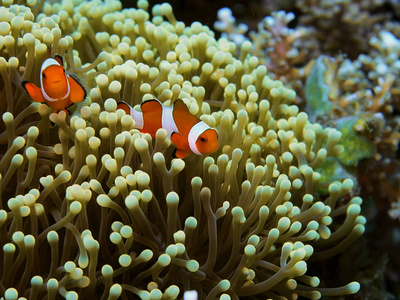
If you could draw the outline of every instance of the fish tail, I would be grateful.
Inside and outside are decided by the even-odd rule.
[[[121,109],[124,110],[127,115],[131,115],[135,122],[135,128],[142,129],[143,127],[143,116],[141,112],[137,111],[130,106],[130,105],[125,102],[118,102],[117,105],[117,109]]]
[[[117,109],[121,109],[124,110],[127,115],[130,115],[131,113],[131,107],[125,102],[118,102],[117,105]]]

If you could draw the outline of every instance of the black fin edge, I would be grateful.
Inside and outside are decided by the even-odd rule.
[[[22,82],[21,81],[21,85],[26,91],[26,89],[25,85],[30,82],[26,80]]]
[[[61,65],[64,66],[64,61],[62,56],[58,54],[56,54],[52,57],[55,58],[59,58],[61,61]]]
[[[146,103],[149,102],[150,102],[154,101],[159,103],[162,104],[159,100],[154,98],[155,99],[150,99],[146,100],[139,105],[141,106]]]
[[[82,101],[84,101],[85,100],[87,96],[87,92],[85,88],[82,83],[81,83],[79,79],[76,75],[72,74],[68,74],[67,76],[69,76],[75,80],[81,87],[84,91],[84,97]]]

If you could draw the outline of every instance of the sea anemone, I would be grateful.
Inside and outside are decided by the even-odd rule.
[[[307,262],[322,260],[341,252],[364,232],[365,218],[360,215],[361,198],[343,199],[353,188],[353,180],[333,181],[328,186],[329,195],[324,197],[318,193],[321,175],[315,170],[326,157],[339,155],[344,148],[337,145],[341,135],[338,130],[310,122],[307,115],[292,104],[296,94],[279,81],[270,79],[257,57],[249,55],[251,43],[244,41],[236,57],[236,44],[225,39],[216,40],[211,29],[197,22],[188,27],[176,20],[169,4],[154,5],[151,21],[147,1],[139,0],[138,8],[122,9],[119,1],[62,2],[56,3],[28,1],[28,7],[3,1],[0,26],[2,36],[0,42],[1,101],[0,170],[0,237],[2,261],[0,291],[4,298],[55,299],[60,295],[67,299],[127,299],[134,294],[143,299],[175,299],[188,290],[197,290],[200,298],[237,299],[244,296],[282,299],[300,296],[316,300],[322,296],[353,294],[360,286],[356,281],[339,288],[320,287],[320,278],[307,274]],[[134,106],[149,98],[157,98],[167,106],[177,99],[183,99],[190,111],[218,130],[220,149],[209,157],[192,155],[184,160],[172,158],[173,147],[164,129],[160,129],[154,138],[135,129],[135,121],[116,106],[121,99]],[[44,104],[30,103],[28,95],[19,85],[22,79],[37,83],[41,63],[49,53],[63,55],[71,71],[79,76],[88,90],[88,98],[71,109],[71,117],[63,111],[55,113]]]

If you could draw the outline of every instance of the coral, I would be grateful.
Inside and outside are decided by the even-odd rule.
[[[368,43],[368,39],[373,31],[373,26],[389,18],[389,14],[380,13],[379,9],[384,5],[387,0],[340,0],[327,1],[305,0],[296,0],[296,7],[300,10],[301,14],[299,22],[302,26],[314,28],[314,33],[320,42],[321,51],[327,54],[335,54],[341,51],[347,54],[351,59],[355,59],[359,54],[367,52],[369,47]]]
[[[287,13],[284,11],[271,12],[271,16],[267,16],[259,23],[257,32],[250,32],[250,37],[252,41],[254,48],[253,54],[258,56],[272,73],[271,75],[280,79],[284,78],[289,81],[300,78],[304,72],[304,68],[297,68],[294,66],[303,64],[305,61],[309,61],[314,49],[316,45],[311,39],[311,33],[309,29],[298,27],[296,29],[290,28],[288,24],[295,19],[294,13]]]
[[[230,8],[225,7],[218,10],[218,21],[214,22],[214,27],[216,30],[221,32],[221,37],[226,38],[232,41],[238,46],[248,39],[243,35],[248,31],[248,27],[245,23],[241,23],[236,26],[235,23],[236,19],[233,17],[232,12]]]
[[[302,297],[317,299],[321,297],[356,293],[360,286],[355,281],[338,288],[320,287],[320,278],[307,274],[307,262],[325,260],[343,251],[364,232],[365,218],[360,215],[362,198],[344,199],[355,185],[351,179],[329,182],[327,198],[317,193],[322,175],[315,170],[327,157],[337,157],[344,149],[338,144],[341,134],[338,130],[310,122],[306,113],[302,112],[293,103],[296,93],[277,80],[271,79],[257,57],[249,54],[252,44],[246,41],[240,48],[223,38],[216,40],[212,31],[196,21],[188,27],[176,20],[169,3],[153,6],[151,21],[147,1],[139,0],[136,8],[122,9],[119,1],[62,2],[56,3],[28,1],[28,7],[3,1],[1,9],[0,71],[1,113],[0,156],[0,253],[2,257],[0,293],[4,298],[55,299],[61,296],[67,299],[127,299],[135,295],[143,299],[174,299],[182,296],[184,291],[197,290],[200,298],[270,297],[280,299]],[[134,129],[134,120],[116,107],[121,99],[134,106],[154,96],[167,105],[179,98],[184,100],[190,111],[218,130],[221,148],[209,157],[192,156],[184,160],[171,158],[172,148],[164,130],[158,130],[155,139]],[[48,56],[56,53],[64,56],[70,70],[81,78],[89,92],[88,99],[73,107],[71,117],[62,111],[56,114],[45,104],[31,103],[19,84],[22,79],[37,83],[41,62]]]
[[[384,30],[380,30],[377,34],[372,36],[369,40],[370,50],[367,54],[361,54],[354,62],[347,59],[338,62],[336,67],[332,65],[331,69],[337,69],[337,75],[331,73],[330,77],[334,79],[338,83],[334,85],[337,89],[332,92],[331,101],[337,101],[339,106],[349,114],[353,114],[359,112],[369,112],[373,114],[380,113],[392,113],[395,105],[396,93],[395,87],[399,85],[398,76],[400,73],[400,66],[399,62],[400,52],[400,40],[391,32]]]

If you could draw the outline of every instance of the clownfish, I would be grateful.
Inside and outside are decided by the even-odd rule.
[[[48,58],[42,63],[40,74],[40,88],[28,81],[25,81],[21,83],[23,87],[27,92],[33,101],[38,102],[46,102],[56,112],[62,110],[68,113],[69,112],[65,109],[74,103],[83,101],[87,95],[85,90],[78,80],[66,73],[63,65],[63,61],[61,56],[55,54],[54,58]]]
[[[135,110],[126,103],[122,102],[118,103],[117,108],[123,109],[127,115],[131,115],[135,122],[135,127],[144,133],[148,133],[154,138],[157,130],[161,128],[166,129],[168,135],[177,148],[174,151],[173,156],[179,158],[184,158],[193,153],[201,155],[214,153],[218,148],[218,136],[216,130],[212,128],[195,116],[189,112],[188,108],[182,100],[178,99],[174,101],[173,106],[166,106],[156,99],[152,99],[146,101],[141,104],[141,112]]]

